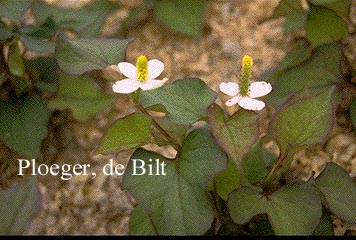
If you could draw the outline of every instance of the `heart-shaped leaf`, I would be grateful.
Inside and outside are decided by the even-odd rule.
[[[257,140],[259,136],[257,114],[253,112],[242,109],[238,111],[231,116],[226,116],[223,110],[218,106],[218,105],[214,104],[207,109],[208,120],[211,127],[211,131],[218,143],[225,151],[228,155],[230,159],[234,161],[237,167],[241,169],[241,162],[244,155],[248,152],[250,148]]]
[[[215,101],[217,94],[206,85],[202,80],[193,78],[191,79],[183,79],[177,80],[171,84],[167,84],[160,88],[154,90],[141,92],[141,100],[144,107],[148,107],[159,104],[164,106],[170,119],[180,124],[185,124],[187,125],[195,122],[205,117],[206,115],[206,108]]]
[[[320,142],[326,138],[332,127],[334,122],[335,101],[334,97],[335,87],[326,87],[328,88],[312,89],[305,89],[291,97],[280,110],[275,113],[270,124],[269,133],[270,137],[276,140],[280,148],[282,153],[287,153],[287,150],[294,147],[306,146]]]
[[[319,6],[312,6],[308,14],[308,18],[306,24],[307,37],[311,44],[316,47],[323,44],[337,41],[341,40],[347,36],[348,32],[346,23],[333,11],[327,8]]]
[[[134,113],[130,115],[120,119],[115,122],[109,129],[102,140],[100,145],[97,151],[100,153],[102,152],[127,150],[139,147],[149,143],[153,143],[154,141],[153,136],[151,130],[152,119],[146,115],[141,113]]]
[[[37,23],[42,24],[49,18],[47,17],[52,17],[55,23],[64,29],[74,29],[80,36],[85,37],[93,37],[97,35],[100,31],[102,26],[105,22],[108,16],[112,13],[117,9],[117,5],[108,0],[97,0],[90,4],[84,7],[77,9],[63,8],[57,7],[53,5],[49,5],[41,1],[35,0],[31,7],[32,12],[36,19]]]
[[[273,87],[273,90],[265,99],[268,103],[276,107],[280,106],[289,96],[305,87],[318,87],[325,86],[342,81],[344,81],[340,70],[341,68],[341,50],[339,46],[335,44],[328,44],[318,47],[313,54],[308,60],[293,67],[289,67],[288,70],[277,74],[271,79]]]
[[[60,33],[57,38],[56,53],[56,57],[59,67],[64,71],[70,74],[82,74],[88,71],[95,70],[100,70],[110,65],[118,64],[120,62],[124,60],[128,44],[132,41],[132,38],[122,40],[114,39],[79,39],[71,40],[67,39],[64,33]]]
[[[62,73],[59,77],[59,87],[58,96],[54,99],[49,102],[49,108],[54,109],[62,110],[70,108],[72,112],[75,119],[79,121],[86,121],[93,117],[99,112],[109,105],[114,102],[114,98],[103,93],[101,90],[94,86],[94,83],[92,79],[83,76],[73,76]]]
[[[177,0],[173,1],[169,0],[161,0],[155,2],[155,14],[160,21],[169,26],[172,30],[190,35],[194,37],[198,37],[201,35],[203,28],[206,0]]]
[[[349,222],[356,223],[356,187],[349,175],[340,167],[334,163],[328,163],[324,171],[319,175],[315,181],[315,185],[320,191],[323,195],[331,212],[345,220]]]
[[[226,165],[226,156],[224,153],[214,141],[208,130],[204,129],[196,129],[191,132],[186,139],[182,147],[179,158],[174,160],[167,160],[162,156],[150,151],[139,149],[133,154],[126,169],[123,181],[123,188],[130,190],[137,200],[139,208],[144,209],[145,214],[141,214],[141,222],[137,221],[137,216],[134,224],[130,223],[130,234],[142,234],[142,225],[146,225],[150,222],[156,234],[165,235],[200,235],[205,233],[210,227],[214,218],[214,213],[212,208],[207,190],[208,183],[216,174],[224,169]],[[140,175],[133,175],[136,169],[136,174],[141,174],[143,163],[147,173]],[[166,165],[162,172],[162,164]],[[161,175],[154,175],[159,172]]]
[[[257,215],[265,213],[267,214],[276,235],[311,235],[319,223],[322,213],[321,201],[317,193],[311,185],[304,183],[296,183],[294,184],[290,184],[271,194],[265,194],[244,186],[239,188],[230,194],[228,201],[228,206],[230,214],[234,221],[239,224],[243,224],[247,222]]]
[[[35,214],[39,212],[41,204],[41,197],[40,193],[38,189],[37,182],[36,178],[31,176],[30,178],[11,187],[0,192],[0,214],[1,218],[0,225],[0,235],[17,235],[24,234],[30,225],[31,220]]]
[[[40,155],[40,151],[41,141],[47,136],[47,126],[50,114],[50,111],[47,109],[45,100],[37,96],[30,96],[25,98],[21,105],[12,104],[4,101],[0,101],[0,139],[10,148],[27,157],[36,158]]]

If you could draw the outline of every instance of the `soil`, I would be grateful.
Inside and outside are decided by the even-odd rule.
[[[253,72],[256,80],[282,59],[287,52],[296,45],[296,37],[302,33],[286,34],[283,30],[283,19],[267,20],[280,0],[209,0],[207,10],[204,35],[199,40],[174,34],[152,18],[129,30],[128,35],[136,38],[128,48],[127,61],[134,62],[139,55],[146,55],[149,59],[156,58],[164,62],[165,70],[161,76],[173,80],[188,77],[197,77],[202,79],[212,88],[218,92],[218,84],[225,80],[237,82],[239,61],[244,54],[249,54],[254,58],[255,66]],[[120,188],[121,176],[106,176],[99,174],[94,180],[90,176],[78,176],[68,181],[63,181],[56,177],[38,177],[41,192],[43,196],[43,208],[33,222],[27,234],[32,235],[124,235],[128,234],[128,225],[130,214],[134,208],[135,202],[128,192]],[[129,113],[133,107],[127,98],[121,96],[112,108],[108,109],[89,122],[81,123],[75,122],[68,111],[56,112],[50,120],[49,137],[43,142],[41,159],[48,163],[90,163],[93,171],[99,172],[111,157],[117,162],[126,164],[132,152],[124,152],[117,155],[97,155],[93,153],[104,133],[115,120]],[[316,145],[297,154],[293,163],[292,175],[301,179],[308,179],[314,171],[317,176],[324,167],[327,162],[335,162],[344,168],[352,177],[356,177],[356,135],[347,115],[341,111],[337,117],[337,122],[333,131],[326,143]],[[126,6],[110,16],[102,31],[102,37],[115,37],[115,30],[120,29],[122,21],[127,15],[129,9],[142,3],[141,0],[129,1],[119,0]],[[351,63],[355,60],[356,39],[353,35],[344,42],[346,46],[345,54]],[[336,235],[343,235],[347,230],[356,231],[356,225],[348,225],[333,217]],[[79,4],[85,4],[90,1],[48,1],[64,6]],[[4,145],[0,149],[8,158],[15,159],[12,154]],[[221,94],[216,102],[222,106],[226,98]],[[9,176],[11,170],[6,170],[2,176],[2,180]],[[266,148],[275,150],[274,144],[267,144]],[[163,153],[170,154],[169,149],[160,149]],[[355,24],[355,10],[351,14]]]

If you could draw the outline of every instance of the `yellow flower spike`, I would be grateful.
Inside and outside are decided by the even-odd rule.
[[[142,82],[146,82],[148,78],[148,62],[147,57],[142,55],[137,58],[136,66],[137,70],[137,79]]]
[[[242,68],[251,68],[253,65],[253,61],[252,57],[248,55],[244,55],[243,59],[242,60]]]
[[[246,97],[248,96],[248,91],[250,86],[251,76],[251,69],[253,65],[253,60],[251,56],[247,55],[245,55],[242,60],[242,62],[241,67],[242,65],[239,85],[240,89],[240,92],[241,96]]]

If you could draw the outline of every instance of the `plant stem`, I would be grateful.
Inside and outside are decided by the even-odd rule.
[[[293,160],[293,158],[298,149],[299,148],[292,148],[286,153],[281,153],[279,157],[266,177],[261,180],[257,185],[263,187],[261,188],[265,188],[267,187],[276,180],[288,169],[291,164]]]
[[[130,95],[132,98],[136,106],[141,112],[145,114],[151,118],[152,122],[155,127],[170,143],[174,149],[178,152],[180,151],[181,145],[172,137],[162,128],[159,124],[149,113],[142,105],[140,102],[139,91],[137,91]]]

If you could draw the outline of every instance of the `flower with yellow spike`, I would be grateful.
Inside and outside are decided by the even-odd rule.
[[[253,65],[253,59],[249,55],[245,55],[242,60],[242,65],[240,79],[239,83],[230,82],[226,83],[225,82],[221,83],[219,87],[222,92],[228,95],[234,97],[224,103],[228,106],[232,106],[238,104],[243,108],[249,110],[261,110],[265,107],[265,103],[262,101],[254,99],[260,97],[264,96],[271,92],[272,88],[271,84],[263,81],[261,82],[250,82],[251,76],[251,69]]]
[[[168,79],[158,80],[156,78],[163,72],[164,68],[164,64],[160,61],[156,59],[149,60],[149,62],[145,56],[139,56],[136,63],[136,66],[130,63],[126,62],[120,62],[117,66],[112,66],[112,68],[117,69],[124,75],[128,78],[122,80],[116,81],[112,88],[114,92],[125,94],[128,94],[134,92],[139,89],[146,90],[151,90],[162,86]]]

